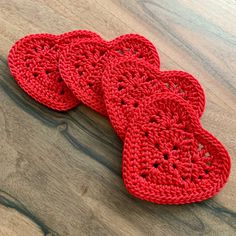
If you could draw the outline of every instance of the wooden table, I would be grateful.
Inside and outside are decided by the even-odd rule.
[[[37,0],[0,0],[0,142],[0,235],[66,235],[206,235],[236,235],[236,229],[236,103],[236,2],[231,0],[186,1],[130,0],[69,0],[61,1]],[[232,158],[232,169],[229,182],[217,196],[201,203],[179,206],[156,205],[139,200],[129,195],[124,187],[121,177],[122,144],[107,120],[88,108],[82,105],[72,111],[61,113],[50,110],[34,101],[20,89],[10,75],[7,65],[7,54],[12,44],[24,35],[43,32],[61,33],[76,29],[87,29],[98,32],[106,39],[111,39],[119,35],[132,32],[144,35],[156,45],[159,51],[162,70],[169,69],[185,70],[196,76],[205,89],[207,100],[206,110],[202,118],[202,125],[224,143]]]

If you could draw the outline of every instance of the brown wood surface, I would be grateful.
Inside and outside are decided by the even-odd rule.
[[[0,207],[0,235],[104,235],[236,235],[236,69],[236,2],[232,0],[206,1],[169,0],[62,0],[0,0]],[[27,34],[40,32],[61,33],[75,29],[87,29],[96,31],[106,39],[111,39],[119,35],[132,32],[144,35],[157,46],[161,59],[161,69],[177,69],[185,70],[196,76],[204,88],[207,99],[206,110],[202,119],[203,126],[224,143],[232,158],[232,170],[228,184],[216,197],[200,203],[181,206],[168,206],[151,204],[132,197],[126,191],[121,178],[121,167],[122,145],[108,121],[85,106],[81,106],[69,112],[61,113],[50,110],[34,101],[20,89],[10,75],[7,65],[7,55],[12,43]]]
[[[33,222],[27,217],[21,214],[16,210],[12,208],[8,208],[2,205],[0,205],[0,213],[1,217],[0,230],[0,235],[7,236],[25,236],[27,231],[28,236],[29,235],[40,236],[44,235],[41,229]]]

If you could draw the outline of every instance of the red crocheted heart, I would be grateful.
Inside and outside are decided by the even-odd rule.
[[[87,38],[99,38],[101,37],[92,32],[84,30],[78,30],[56,36],[49,34],[36,34],[27,36],[16,42],[9,52],[8,62],[11,73],[21,88],[37,101],[55,110],[67,110],[77,106],[79,102],[77,99],[69,89],[61,78],[58,67],[58,63],[60,51],[67,45],[75,41]]]
[[[179,71],[159,71],[159,69],[143,61],[126,60],[125,59],[107,68],[105,72],[102,81],[105,102],[107,111],[112,124],[117,133],[121,138],[123,140],[125,136],[129,122],[132,118],[135,111],[141,102],[154,93],[158,92],[169,91],[182,97],[194,108],[198,117],[200,117],[205,107],[205,98],[203,90],[197,80],[191,75],[185,72]]]
[[[227,152],[221,143],[213,136],[201,127],[199,120],[191,106],[180,97],[170,93],[163,93],[161,94],[155,94],[150,97],[137,109],[129,126],[125,140],[123,156],[123,177],[125,185],[130,193],[139,198],[156,203],[163,204],[181,204],[201,201],[209,198],[216,194],[223,186],[226,182],[230,171],[230,158]]]
[[[65,82],[79,100],[101,114],[106,115],[106,110],[102,95],[101,78],[104,70],[108,64],[112,64],[116,60],[125,57],[129,57],[137,58],[148,61],[150,63],[155,64],[159,69],[159,56],[153,44],[143,37],[135,34],[127,34],[119,37],[109,42],[98,40],[89,40],[71,45],[61,56],[59,66],[62,77]]]

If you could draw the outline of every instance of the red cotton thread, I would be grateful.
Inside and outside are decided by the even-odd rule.
[[[126,34],[128,35],[123,35],[109,42],[102,40],[86,40],[82,42],[74,43],[63,52],[60,58],[59,68],[63,79],[67,85],[78,99],[91,108],[105,116],[107,116],[105,104],[103,100],[103,93],[101,83],[102,76],[105,69],[108,64],[112,64],[116,61],[124,57],[132,58],[136,58],[147,61],[152,64],[155,64],[159,69],[160,63],[158,54],[153,44],[142,36],[134,34]]]
[[[191,74],[181,71],[160,71],[160,62],[158,52],[152,43],[142,36],[135,34],[122,35],[110,41],[103,40],[98,34],[84,30],[78,30],[59,35],[45,34],[35,34],[24,37],[15,43],[9,53],[8,62],[11,73],[21,88],[34,99],[50,108],[60,111],[65,111],[75,107],[82,102],[104,116],[108,116],[115,130],[124,143],[122,166],[122,176],[128,192],[138,198],[158,204],[182,204],[202,201],[216,195],[227,181],[231,168],[230,158],[224,146],[211,134],[202,127],[199,120],[205,108],[205,97],[203,89],[197,80]]]
[[[159,71],[159,68],[152,65],[144,61],[129,59],[124,59],[107,67],[102,80],[104,96],[107,112],[111,122],[119,137],[124,140],[129,123],[139,105],[154,93],[161,92],[170,92],[184,98],[195,110],[197,117],[200,117],[204,110],[205,104],[205,97],[204,92],[200,84],[193,76],[186,72],[180,71]]]
[[[29,95],[37,101],[45,105],[50,108],[61,111],[64,111],[73,108],[79,104],[78,100],[68,88],[62,79],[59,72],[58,65],[59,56],[62,49],[63,49],[69,44],[73,42],[88,38],[100,38],[100,36],[90,31],[84,30],[77,30],[59,35],[45,34],[37,34],[29,35],[21,39],[14,44],[9,53],[8,59],[8,63],[11,73],[20,87]]]
[[[143,103],[136,111],[128,129],[124,145],[122,169],[124,182],[127,189],[131,194],[141,199],[160,204],[182,204],[202,201],[215,195],[223,187],[227,180],[230,172],[230,158],[227,152],[221,143],[207,131],[203,129],[195,112],[190,105],[179,96],[169,93],[163,93],[159,94],[155,94],[145,99]]]

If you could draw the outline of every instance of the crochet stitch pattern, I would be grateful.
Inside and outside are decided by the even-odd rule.
[[[125,57],[132,58],[138,58],[147,61],[152,64],[155,64],[159,69],[160,63],[158,54],[153,44],[145,38],[136,34],[126,34],[128,35],[123,35],[109,42],[102,40],[86,40],[82,42],[76,42],[66,49],[61,55],[59,65],[61,76],[67,85],[78,99],[91,108],[105,116],[107,115],[105,105],[103,99],[103,95],[101,83],[101,79],[104,71],[107,65],[111,64],[115,61]]]
[[[124,145],[122,169],[123,169],[123,180],[128,191],[133,195],[141,199],[160,204],[182,204],[202,201],[213,196],[223,187],[226,182],[230,172],[230,158],[227,152],[221,143],[207,131],[203,129],[194,111],[190,105],[179,96],[169,93],[153,94],[144,101],[136,111],[128,129]]]
[[[8,63],[11,73],[21,88],[34,99],[48,107],[60,111],[64,111],[74,108],[81,102],[103,115],[108,117],[118,135],[124,142],[122,165],[122,176],[126,187],[129,193],[140,199],[160,204],[182,204],[202,201],[216,195],[227,181],[230,171],[231,164],[229,155],[222,144],[215,137],[202,127],[199,120],[205,110],[205,94],[197,79],[187,72],[181,71],[160,71],[160,60],[157,50],[151,42],[142,36],[135,34],[128,34],[120,36],[110,41],[103,40],[98,34],[85,30],[77,30],[59,35],[45,34],[33,34],[25,37],[16,42],[11,49],[8,56]]]
[[[194,109],[198,117],[200,117],[204,110],[205,104],[205,98],[203,89],[197,80],[191,75],[182,71],[161,71],[156,67],[144,61],[125,59],[113,64],[107,68],[102,79],[103,90],[104,94],[104,99],[109,117],[111,122],[119,137],[124,140],[129,123],[141,102],[154,93],[168,91],[183,97]]]
[[[100,39],[100,36],[90,31],[84,30],[77,30],[59,35],[45,34],[35,34],[27,36],[21,39],[14,44],[9,53],[8,59],[8,63],[11,73],[20,87],[29,95],[36,100],[50,108],[61,111],[69,110],[79,104],[78,100],[68,88],[62,79],[59,72],[58,65],[59,56],[62,49],[63,49],[69,44],[73,42],[88,38],[96,38]]]

